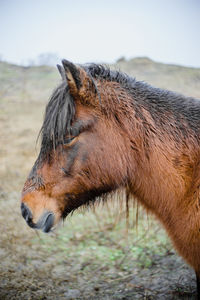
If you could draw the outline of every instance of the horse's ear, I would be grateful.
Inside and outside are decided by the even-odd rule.
[[[59,68],[59,72],[63,70],[64,70],[65,81],[66,80],[67,81],[69,89],[71,94],[74,98],[75,100],[78,99],[84,104],[91,105],[97,104],[93,103],[95,98],[98,93],[97,88],[93,80],[81,66],[78,66],[64,59],[62,62],[63,67]],[[95,93],[95,97],[94,96]]]
[[[59,72],[61,76],[63,81],[66,80],[64,68],[60,65],[58,63],[57,66]]]
[[[80,72],[80,68],[74,64],[64,59],[63,58],[62,62],[64,70],[64,74],[67,81],[70,89],[75,92],[78,92],[80,89],[82,85],[81,80]]]

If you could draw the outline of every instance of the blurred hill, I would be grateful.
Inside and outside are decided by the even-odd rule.
[[[59,77],[55,68],[48,66],[36,66],[27,67],[19,66],[3,62],[0,62],[0,99],[6,99],[23,102],[36,101],[44,101],[48,100],[50,94],[55,87],[59,80]]]
[[[145,81],[154,86],[179,92],[189,96],[200,98],[200,68],[192,68],[175,65],[172,65],[155,62],[146,57],[141,57],[128,60],[124,58],[119,59],[116,64],[110,65],[112,69],[120,70],[134,77],[138,80]],[[60,79],[57,69],[49,66],[38,66],[24,67],[11,64],[4,62],[0,62],[0,99],[6,99],[23,102],[36,101],[47,101],[52,91],[56,86]]]
[[[193,68],[185,67],[177,65],[166,64],[155,62],[150,59],[146,57],[142,57],[129,60],[119,59],[116,65],[116,67],[139,80],[144,81],[154,86],[174,91],[190,96],[200,98],[200,68]]]

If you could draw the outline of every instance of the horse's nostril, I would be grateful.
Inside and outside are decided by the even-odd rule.
[[[22,215],[28,224],[29,223],[32,221],[32,214],[29,208],[23,203],[21,205],[21,209]]]

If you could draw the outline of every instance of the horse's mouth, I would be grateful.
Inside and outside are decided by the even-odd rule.
[[[33,220],[32,213],[26,204],[22,203],[21,205],[21,209],[22,215],[26,221],[29,226],[34,229],[39,229],[46,233],[50,231],[52,228],[54,224],[54,214],[53,212],[45,211],[39,219],[37,223],[34,223]]]
[[[48,232],[51,230],[54,224],[54,214],[51,212],[45,212],[36,224],[35,228],[37,229],[41,229],[42,231],[47,233]]]

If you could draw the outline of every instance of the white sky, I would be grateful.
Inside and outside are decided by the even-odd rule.
[[[129,58],[140,56],[147,56],[157,61],[200,67],[200,0],[109,0],[103,0],[97,1],[91,0],[0,0],[0,55],[4,60],[15,63],[25,63],[30,59],[35,59],[39,54],[47,52],[57,53],[61,57],[78,63],[93,62],[113,62],[122,56]]]

